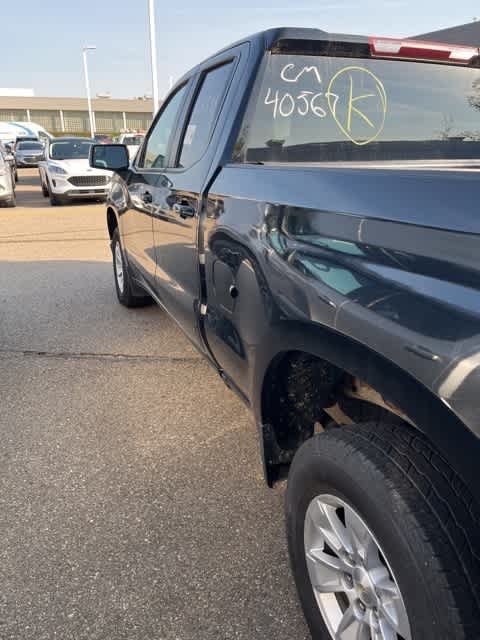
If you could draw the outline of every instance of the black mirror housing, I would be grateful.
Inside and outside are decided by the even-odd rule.
[[[110,170],[116,172],[128,170],[130,162],[128,149],[126,145],[118,144],[95,144],[91,146],[89,154],[89,165],[94,168]]]

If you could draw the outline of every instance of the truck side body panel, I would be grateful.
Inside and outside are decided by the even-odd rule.
[[[205,320],[205,334],[210,349],[221,368],[253,405],[259,425],[262,421],[261,404],[262,382],[268,365],[278,353],[301,347],[313,353],[322,351],[316,340],[328,339],[325,329],[358,345],[389,366],[395,368],[437,398],[455,422],[458,417],[471,431],[467,439],[478,452],[480,398],[472,390],[478,383],[480,292],[478,257],[480,246],[480,223],[477,210],[480,193],[478,171],[436,171],[405,169],[306,167],[229,165],[223,169],[211,187],[204,220],[205,266],[208,311]],[[440,437],[445,424],[431,424],[429,436],[442,441],[445,456],[451,453],[451,435]],[[410,394],[401,409],[418,423],[418,398]],[[368,364],[363,373],[368,377]]]

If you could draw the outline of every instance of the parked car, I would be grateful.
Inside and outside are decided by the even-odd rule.
[[[96,143],[103,144],[111,144],[113,140],[112,140],[111,136],[104,134],[97,134],[94,136],[94,140]]]
[[[17,142],[15,148],[15,158],[17,167],[37,167],[39,162],[43,160],[45,156],[45,149],[44,144],[38,141],[25,141],[24,140]]]
[[[145,137],[144,134],[135,133],[122,133],[118,138],[118,143],[126,145],[128,149],[130,158],[132,160],[134,160],[137,152],[141,145]]]
[[[40,142],[39,137],[36,135],[18,135],[15,140],[15,146],[22,142]]]
[[[15,207],[16,205],[14,172],[9,162],[5,158],[5,154],[0,151],[0,206],[5,207]]]
[[[32,122],[16,122],[10,121],[8,122],[0,122],[0,140],[4,142],[14,142],[18,139],[39,140],[46,143],[52,137],[44,128],[37,124]]]
[[[132,166],[125,146],[93,147],[90,161],[116,171],[107,202],[106,220],[112,248],[115,286],[119,302],[129,308],[156,301],[170,314],[223,379],[251,409],[257,422],[265,476],[270,485],[289,474],[286,495],[287,536],[293,574],[307,621],[314,639],[471,640],[480,638],[480,178],[480,98],[480,52],[478,48],[416,41],[336,35],[309,29],[274,29],[249,37],[211,57],[184,76],[163,103]],[[235,451],[224,453],[235,465]]]
[[[89,153],[93,140],[87,138],[69,137],[55,138],[47,147],[44,161],[38,163],[43,196],[50,198],[52,206],[61,205],[78,198],[87,198],[100,200],[105,199],[112,173],[102,169],[92,169],[89,165]]]
[[[0,152],[3,156],[5,161],[9,165],[14,179],[14,183],[18,182],[18,174],[16,162],[14,153],[11,144],[5,144],[0,141]]]

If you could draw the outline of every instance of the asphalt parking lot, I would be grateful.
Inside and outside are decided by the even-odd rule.
[[[199,356],[160,308],[126,310],[115,301],[103,205],[88,204],[52,208],[42,196],[36,170],[21,170],[16,209],[0,209],[0,434],[2,438],[0,476],[0,639],[43,640],[165,640],[251,639],[300,640],[308,637],[296,599],[288,565],[283,524],[283,486],[270,491],[263,482],[255,428],[248,412]]]

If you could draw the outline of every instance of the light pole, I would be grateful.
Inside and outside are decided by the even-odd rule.
[[[152,82],[153,110],[154,117],[159,105],[158,73],[157,68],[157,55],[156,44],[155,21],[155,13],[154,0],[148,0],[149,12],[150,49],[151,59]]]
[[[96,46],[92,45],[88,46],[83,46],[83,59],[85,79],[87,96],[89,117],[91,136],[93,139],[95,132],[94,119],[93,115],[91,97],[89,80],[87,60],[87,52],[91,50],[96,50]]]

